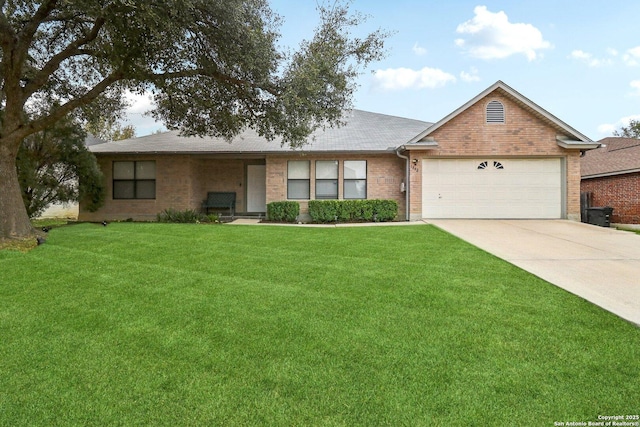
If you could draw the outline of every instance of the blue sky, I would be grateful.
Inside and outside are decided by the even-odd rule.
[[[485,1],[353,0],[351,8],[368,15],[368,21],[353,33],[358,36],[379,28],[393,32],[386,44],[388,53],[385,59],[372,65],[359,79],[359,88],[354,99],[354,108],[434,122],[439,120],[500,79],[568,124],[594,140],[611,135],[613,130],[627,124],[629,119],[640,119],[640,1],[588,1]],[[295,47],[302,39],[311,37],[317,21],[316,0],[271,0],[272,9],[283,17],[281,45]],[[139,114],[150,106],[145,98],[134,99],[129,119],[136,127],[138,136],[145,135],[162,126]]]

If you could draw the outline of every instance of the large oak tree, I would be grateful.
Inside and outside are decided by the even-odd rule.
[[[278,47],[280,17],[274,14],[266,0],[69,0],[16,1],[0,0],[0,238],[27,238],[33,233],[22,199],[16,171],[16,157],[23,140],[69,116],[89,122],[101,116],[122,112],[124,91],[152,91],[157,106],[153,114],[170,129],[181,129],[185,135],[213,135],[231,138],[247,127],[252,127],[269,140],[281,136],[283,143],[298,146],[319,126],[339,124],[342,111],[350,106],[357,76],[367,64],[381,57],[386,33],[377,30],[360,39],[350,32],[364,20],[360,14],[351,14],[345,4],[333,2],[327,7],[319,6],[320,20],[313,37],[291,53]]]

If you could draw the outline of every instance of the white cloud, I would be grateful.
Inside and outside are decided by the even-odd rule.
[[[134,93],[128,90],[125,94],[126,99],[129,104],[127,111],[129,113],[144,113],[154,108],[155,106],[151,93],[145,92],[144,94]]]
[[[417,41],[412,48],[412,50],[416,55],[421,56],[425,55],[427,53],[427,49],[418,45]]]
[[[638,46],[627,50],[627,52],[623,55],[623,59],[626,64],[630,66],[636,66],[640,65],[640,46]]]
[[[573,50],[569,56],[569,58],[578,60],[585,63],[590,67],[596,67],[608,65],[612,65],[612,60],[608,58],[602,59],[594,58],[592,54],[581,50]]]
[[[640,96],[640,80],[634,80],[630,82],[630,86],[635,90],[632,93],[633,96]]]
[[[614,131],[619,129],[624,126],[624,127],[628,126],[631,120],[640,120],[640,114],[636,115],[632,115],[620,118],[616,123],[610,124],[602,124],[597,127],[598,132],[603,135],[612,135]]]
[[[439,69],[425,67],[419,70],[415,70],[407,68],[392,68],[374,71],[374,85],[385,90],[420,89],[426,88],[431,89],[443,86],[448,83],[452,83],[456,81],[456,77]]]
[[[470,72],[468,73],[464,71],[461,72],[460,75],[461,80],[468,83],[473,82],[479,81],[481,80],[479,76],[478,75],[478,69],[475,67],[471,67]]]
[[[485,6],[475,6],[474,11],[474,18],[459,25],[456,30],[459,34],[469,35],[468,37],[455,40],[456,45],[466,50],[471,56],[483,59],[499,59],[508,57],[515,54],[524,54],[529,61],[535,60],[543,49],[547,49],[553,47],[550,43],[544,40],[541,32],[531,24],[519,23],[510,23],[506,14],[502,11],[495,13],[489,12]]]
[[[619,53],[616,49],[612,48],[607,48],[607,53],[611,56],[618,56],[618,52]]]
[[[128,90],[125,96],[130,106],[125,110],[125,124],[129,124],[134,126],[136,131],[136,136],[142,136],[150,134],[155,131],[165,129],[162,123],[155,121],[155,119],[146,113],[155,108],[151,92],[146,92],[143,94],[133,93]]]
[[[602,124],[597,127],[597,131],[602,135],[612,135],[615,130],[619,128],[620,127],[613,124]]]

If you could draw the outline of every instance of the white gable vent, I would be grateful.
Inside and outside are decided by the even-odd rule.
[[[505,123],[504,107],[502,103],[498,101],[492,101],[487,104],[486,113],[486,123]]]

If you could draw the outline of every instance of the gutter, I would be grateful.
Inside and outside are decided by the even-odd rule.
[[[409,212],[410,204],[410,185],[409,176],[410,172],[409,165],[410,158],[407,156],[401,155],[399,150],[406,148],[404,146],[400,146],[394,150],[398,157],[405,160],[405,220],[410,222],[410,210]]]
[[[631,169],[612,172],[606,172],[588,175],[582,176],[581,175],[581,179],[587,179],[602,178],[614,176],[624,175],[629,174],[636,173],[640,172],[640,168],[634,168],[636,169]]]

